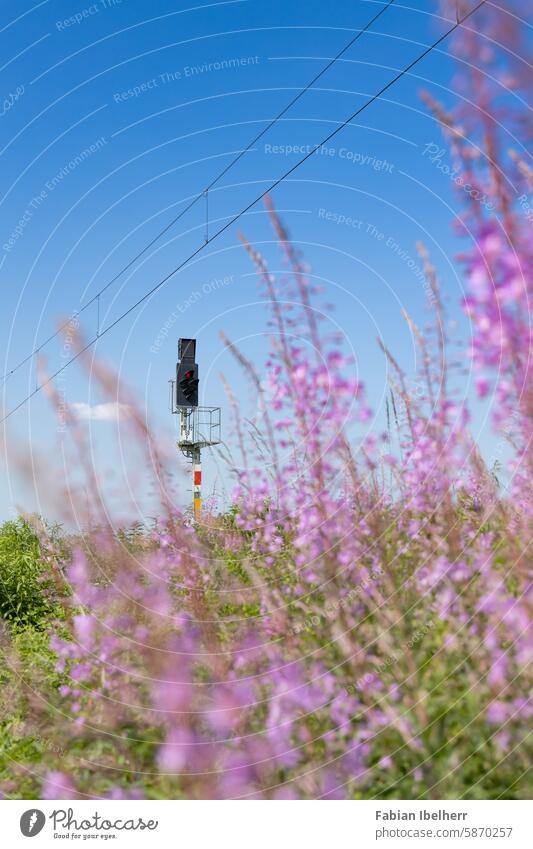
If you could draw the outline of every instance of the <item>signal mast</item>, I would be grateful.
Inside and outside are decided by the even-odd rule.
[[[192,489],[193,513],[196,520],[200,518],[202,496],[201,492],[202,482],[201,449],[219,444],[221,431],[221,407],[198,407],[199,368],[196,359],[196,339],[179,338],[178,343],[178,361],[176,365],[176,379],[169,381],[171,390],[170,405],[171,413],[179,415],[179,439],[176,446],[192,463]]]

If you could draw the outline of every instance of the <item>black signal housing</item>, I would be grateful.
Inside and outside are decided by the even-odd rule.
[[[198,407],[198,397],[199,375],[198,365],[195,361],[196,340],[192,339],[180,339],[178,343],[178,352],[179,360],[176,367],[176,407]]]

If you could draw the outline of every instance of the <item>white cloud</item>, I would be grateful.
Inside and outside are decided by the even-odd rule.
[[[118,421],[120,417],[128,417],[130,414],[130,409],[127,405],[116,402],[105,403],[92,405],[82,402],[75,402],[70,405],[74,413],[79,419],[97,421]]]

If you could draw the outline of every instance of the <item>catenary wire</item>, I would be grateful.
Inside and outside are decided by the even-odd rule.
[[[205,242],[166,275],[140,298],[84,346],[80,350],[4,416],[0,421],[1,425],[23,406],[45,386],[51,382],[98,341],[145,301],[186,265],[251,209],[263,198],[272,191],[323,146],[340,132],[359,115],[444,41],[485,4],[487,0],[483,0],[467,13],[397,74],[384,86],[321,141],[317,144],[295,164],[245,207],[221,227]]]
[[[55,332],[42,342],[29,354],[22,359],[17,365],[5,372],[0,380],[0,384],[5,383],[7,379],[28,362],[96,301],[157,242],[204,196],[206,200],[206,212],[208,208],[208,193],[236,164],[286,113],[359,39],[384,13],[388,8],[394,4],[396,0],[389,0],[323,68],[319,73],[302,89],[286,105],[218,174],[201,192],[194,196],[192,200],[130,260],[85,304],[68,319],[59,326]]]

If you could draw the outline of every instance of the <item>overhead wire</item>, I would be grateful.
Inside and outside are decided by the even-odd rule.
[[[23,358],[17,365],[5,372],[0,381],[0,386],[45,347],[95,302],[99,303],[99,298],[183,217],[190,210],[196,205],[201,198],[205,198],[206,204],[206,216],[208,216],[208,193],[237,163],[289,110],[369,29],[396,1],[389,0],[350,40],[285,106],[230,162],[226,165],[204,189],[192,198],[188,204],[176,215],[85,304],[60,325],[55,332],[43,341],[30,353]],[[206,232],[208,235],[208,217],[206,223]]]
[[[325,145],[421,61],[442,43],[468,19],[474,15],[487,1],[482,0],[399,72],[377,92],[349,116],[334,130],[318,143],[297,162],[246,206],[237,213],[185,259],[169,272],[133,304],[85,345],[80,350],[4,416],[0,421],[1,425],[23,406],[46,385],[52,381],[96,343],[100,339],[109,332],[158,290],[185,266],[257,204],[262,199],[271,192],[321,148]]]

